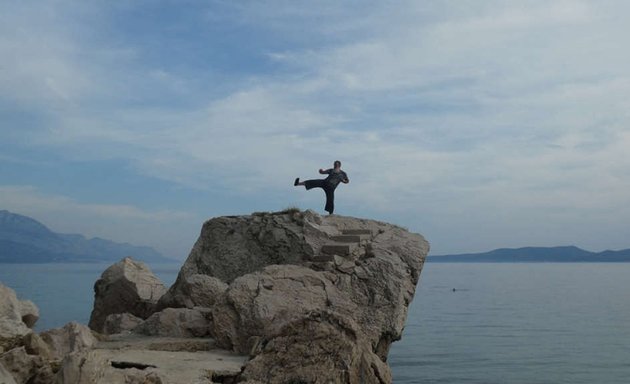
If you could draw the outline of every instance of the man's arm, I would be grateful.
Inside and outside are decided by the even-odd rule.
[[[319,169],[319,173],[322,174],[330,174],[331,169],[323,170],[324,169]]]
[[[349,182],[349,179],[346,173],[344,171],[344,179],[341,181],[346,184],[350,183]]]

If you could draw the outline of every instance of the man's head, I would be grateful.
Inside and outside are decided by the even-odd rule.
[[[334,161],[334,168],[340,168],[341,166],[341,162],[339,160],[335,160],[337,161]]]

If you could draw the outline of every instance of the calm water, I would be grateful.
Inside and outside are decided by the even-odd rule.
[[[449,264],[427,263],[421,275],[421,281],[411,308],[402,340],[393,345],[389,357],[396,383],[551,383],[630,383],[630,268],[630,264],[619,263],[597,264],[588,263],[484,264]]]
[[[395,383],[526,383],[630,383],[630,264],[448,264],[426,263],[402,339],[393,345],[389,357]],[[19,296],[33,300],[40,308],[39,330],[61,326],[72,319],[87,324],[93,297],[92,286],[107,265],[82,264],[18,265],[0,264],[0,280],[17,291]],[[155,273],[168,285],[174,281],[180,265],[151,265]]]

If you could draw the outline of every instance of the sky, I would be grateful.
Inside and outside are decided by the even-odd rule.
[[[628,47],[630,2],[624,1],[296,1],[0,1],[0,208],[36,218],[56,232],[75,233],[153,247],[171,258],[186,258],[205,220],[218,216],[280,210],[295,206],[324,214],[324,192],[292,187],[294,178],[319,178],[317,170],[340,160],[351,181],[336,190],[336,214],[390,221],[426,236],[434,254],[481,252],[504,247],[574,245],[593,251],[630,248],[630,51]]]

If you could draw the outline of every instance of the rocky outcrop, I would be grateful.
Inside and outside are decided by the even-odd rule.
[[[322,217],[312,212],[289,211],[278,213],[212,219],[204,224],[201,234],[170,292],[182,294],[191,276],[203,274],[222,280],[230,286],[216,298],[212,310],[212,333],[219,345],[251,356],[239,380],[261,381],[267,383],[302,382],[384,383],[391,383],[391,374],[386,362],[391,343],[401,338],[408,310],[429,246],[422,237],[397,226],[381,222],[338,216]]]
[[[22,301],[18,299],[15,292],[10,288],[5,286],[0,283],[0,352],[11,349],[16,346],[21,345],[21,341],[24,336],[32,332],[30,328],[32,328],[39,317],[39,312],[36,306],[31,302],[27,300]]]
[[[30,329],[39,318],[39,309],[31,302],[26,300],[20,301],[12,289],[0,284],[0,383],[49,383],[53,378],[53,371],[49,361],[51,354],[48,345],[36,334]]]
[[[96,282],[94,287],[95,293],[94,306],[89,323],[89,327],[98,332],[103,332],[106,318],[109,314],[128,313],[140,318],[145,319],[155,311],[155,305],[162,295],[166,292],[166,288],[144,263],[125,258],[104,271],[100,279]]]
[[[54,375],[50,364],[41,356],[28,354],[25,347],[23,346],[11,350],[0,355],[0,365],[3,365],[12,376],[17,383],[51,383],[54,379]]]
[[[72,322],[60,329],[34,334],[28,327],[38,315],[9,294],[0,298],[0,326],[6,336],[0,355],[0,378],[9,383],[56,383],[60,384],[125,383],[241,383],[245,384],[318,383],[384,384],[393,381],[386,357],[392,343],[400,338],[429,246],[423,237],[397,226],[377,221],[338,216],[322,217],[311,211],[289,211],[217,218],[207,221],[188,259],[168,292],[145,265],[127,258],[107,269],[95,285],[95,303],[90,322],[90,328],[109,335],[95,334],[84,326]]]
[[[255,214],[250,216],[229,216],[216,218],[208,221],[203,225],[201,233],[179,275],[174,287],[178,288],[185,283],[186,278],[196,274],[208,275],[228,283],[240,276],[257,271],[268,265],[277,264],[302,264],[305,256],[315,255],[320,244],[318,240],[325,241],[317,236],[305,237],[305,219],[311,219],[314,223],[322,219],[310,211],[305,214],[300,213]]]
[[[47,344],[51,352],[51,358],[61,360],[65,356],[71,353],[79,352],[90,349],[96,345],[97,340],[89,328],[84,325],[74,322],[70,322],[63,327],[46,331],[40,334],[41,339]]]
[[[59,368],[61,361],[65,356],[92,348],[97,341],[86,326],[71,322],[61,329],[54,329],[38,334],[29,329],[28,325],[32,326],[38,318],[38,309],[31,301],[18,301],[15,292],[7,287],[0,285],[0,324],[2,324],[2,345],[0,349],[0,383],[35,384],[54,383],[56,372]]]

